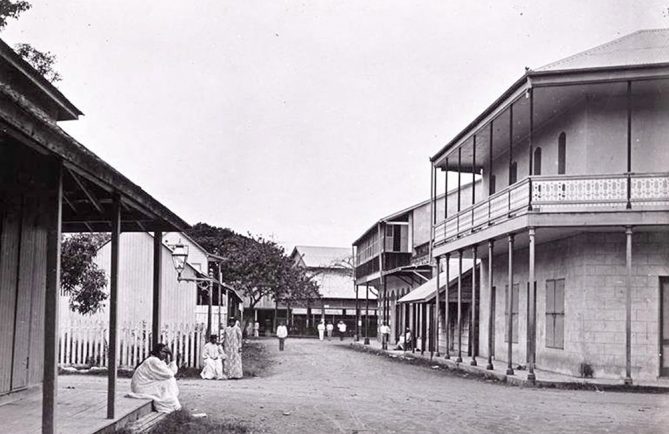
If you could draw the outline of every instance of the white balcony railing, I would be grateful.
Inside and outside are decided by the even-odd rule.
[[[662,207],[669,208],[669,173],[647,174],[584,175],[580,176],[565,175],[528,177],[440,222],[435,227],[435,243],[439,244],[476,231],[530,211],[537,212],[568,212],[604,210],[647,209]]]

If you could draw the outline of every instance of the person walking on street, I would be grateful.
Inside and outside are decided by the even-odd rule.
[[[343,341],[344,337],[346,333],[347,328],[345,323],[344,323],[341,319],[338,324],[338,329],[340,337],[340,341]]]
[[[333,324],[330,322],[328,322],[326,327],[328,339],[330,341],[332,337],[334,328]]]
[[[325,332],[325,327],[326,329],[324,322],[321,320],[317,327],[319,336],[319,340],[323,341]]]
[[[279,351],[284,351],[285,339],[286,339],[288,335],[288,331],[286,326],[284,322],[282,321],[278,327],[277,326],[276,335],[279,340]]]

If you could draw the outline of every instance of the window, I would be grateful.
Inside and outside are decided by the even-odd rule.
[[[509,170],[509,185],[511,185],[517,182],[517,161],[516,163],[515,161],[511,163]]]
[[[518,323],[519,301],[519,284],[513,284],[513,289],[512,322],[512,343],[518,343]],[[505,326],[508,326],[508,315],[509,295],[508,284],[505,287]],[[505,329],[505,335],[504,342],[508,342],[508,329]]]
[[[541,167],[542,151],[540,147],[537,147],[534,151],[533,173],[535,175],[541,175],[542,168]]]
[[[561,132],[558,139],[558,174],[566,174],[566,134],[563,132]]]
[[[546,348],[564,349],[564,307],[565,301],[564,299],[565,279],[559,279],[555,280],[546,280]]]
[[[491,195],[495,193],[496,189],[496,177],[494,174],[490,176],[489,181],[489,195]]]

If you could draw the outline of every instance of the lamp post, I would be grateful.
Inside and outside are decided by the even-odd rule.
[[[180,242],[171,246],[172,252],[172,258],[175,269],[177,272],[177,281],[180,282],[184,281],[187,282],[207,282],[208,302],[207,333],[207,339],[211,335],[212,317],[212,306],[213,284],[216,283],[220,285],[222,283],[216,281],[210,274],[208,277],[198,278],[187,278],[181,276],[186,264],[189,252],[188,245],[180,244]]]

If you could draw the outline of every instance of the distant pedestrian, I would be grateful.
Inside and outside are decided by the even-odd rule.
[[[390,328],[385,322],[381,325],[380,330],[382,338],[382,349],[387,351],[388,347],[388,343],[390,334]]]
[[[333,324],[330,322],[328,322],[326,327],[328,339],[330,341],[332,337],[334,328]]]
[[[279,351],[284,351],[285,339],[286,339],[288,335],[288,331],[286,326],[284,322],[282,321],[278,327],[277,326],[276,334],[279,340]]]
[[[346,333],[347,327],[345,323],[341,320],[340,320],[338,324],[338,329],[340,337],[340,341],[343,341],[344,337]]]
[[[259,336],[259,331],[260,325],[258,321],[255,321],[253,325],[253,336],[256,338],[260,337]]]
[[[323,321],[322,321],[318,324],[317,328],[320,340],[323,341],[326,327]]]

